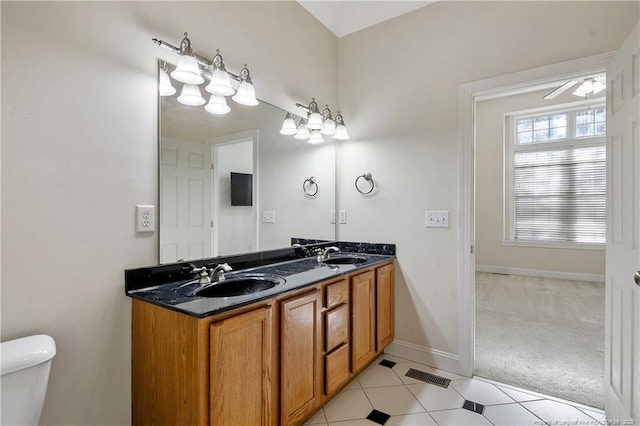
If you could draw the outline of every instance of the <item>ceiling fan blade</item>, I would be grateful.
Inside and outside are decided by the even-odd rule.
[[[543,99],[547,100],[552,99],[558,96],[578,83],[578,80],[571,80],[564,83],[564,84],[543,97]]]

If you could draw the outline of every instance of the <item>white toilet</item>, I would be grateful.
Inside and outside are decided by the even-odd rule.
[[[44,402],[52,359],[56,353],[56,346],[53,338],[47,335],[34,335],[0,343],[0,385],[1,389],[0,425],[4,426],[15,425],[37,425],[40,417]]]

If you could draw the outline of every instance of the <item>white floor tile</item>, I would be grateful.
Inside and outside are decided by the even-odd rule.
[[[345,391],[347,389],[360,389],[362,388],[357,378],[356,378],[345,387]]]
[[[305,425],[315,425],[317,424],[326,425],[326,420],[323,409],[320,409],[314,416],[305,423]]]
[[[375,409],[390,415],[399,415],[424,412],[425,410],[409,390],[404,386],[389,386],[387,387],[368,388],[364,390],[369,400]]]
[[[544,399],[543,397],[528,393],[512,389],[506,387],[498,386],[498,388],[504,392],[513,399],[518,402],[523,402]]]
[[[512,399],[499,389],[495,385],[475,379],[455,380],[450,385],[466,399],[478,403],[485,405],[512,403],[515,401]]]
[[[417,414],[410,414],[398,416],[391,416],[384,426],[426,426],[437,425],[434,419],[427,413],[421,413]]]
[[[328,422],[333,422],[347,420],[364,419],[373,409],[362,389],[346,389],[342,391],[331,401],[323,408]]]
[[[588,422],[593,421],[593,419],[578,409],[572,406],[554,401],[548,400],[541,400],[537,401],[525,402],[522,405],[537,416],[547,422],[580,422],[584,421]]]
[[[491,424],[486,418],[479,414],[460,408],[461,409],[438,411],[432,412],[431,415],[439,425],[448,426],[479,426],[486,425],[490,426]]]
[[[424,384],[415,384],[407,385],[407,387],[410,391],[427,411],[453,409],[462,407],[464,403],[464,399],[452,388],[442,388],[434,385],[422,383]]]
[[[408,384],[424,384],[424,382],[422,381],[405,376],[408,370],[412,368],[417,370],[426,372],[431,374],[435,374],[434,370],[427,366],[421,364],[410,362],[404,362],[402,363],[397,363],[393,368],[393,370],[402,381],[403,383]]]
[[[358,380],[363,388],[379,387],[384,386],[402,385],[402,381],[397,376],[392,369],[378,364],[373,364],[362,372],[358,377]]]
[[[515,403],[513,404],[494,405],[485,407],[484,416],[492,423],[496,426],[531,426],[535,424],[542,424],[541,420],[519,404]]]

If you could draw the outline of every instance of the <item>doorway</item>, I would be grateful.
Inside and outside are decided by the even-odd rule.
[[[611,58],[611,53],[581,59],[466,84],[461,86],[459,100],[460,111],[459,118],[461,181],[460,201],[461,207],[461,229],[459,243],[461,248],[459,262],[460,267],[459,272],[459,363],[461,372],[469,376],[474,375],[475,359],[475,342],[476,318],[475,314],[476,298],[476,264],[475,237],[476,233],[475,212],[476,207],[475,188],[475,118],[477,102],[504,97],[516,93],[530,93],[542,87],[553,88],[558,82],[568,80],[589,74],[595,74],[603,71]]]

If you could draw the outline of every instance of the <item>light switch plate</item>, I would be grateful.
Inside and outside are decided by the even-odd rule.
[[[263,211],[262,214],[262,223],[269,224],[274,224],[275,222],[275,211]]]
[[[340,210],[339,213],[339,223],[342,224],[346,224],[347,222],[347,211],[345,210]]]
[[[432,227],[449,228],[449,211],[425,211],[425,227]]]
[[[155,206],[151,205],[136,205],[136,232],[140,233],[155,232]]]

